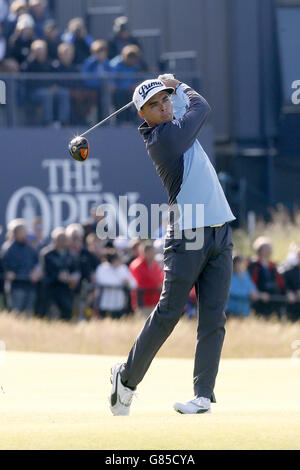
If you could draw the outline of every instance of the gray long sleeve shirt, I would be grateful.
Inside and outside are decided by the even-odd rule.
[[[235,219],[232,213],[221,186],[216,173],[207,155],[198,141],[197,136],[209,113],[210,107],[204,98],[186,84],[181,84],[176,91],[176,95],[172,95],[173,108],[175,119],[151,128],[145,122],[138,128],[145,142],[147,151],[153,162],[157,172],[168,194],[169,207],[176,206],[180,215],[178,221],[180,230],[209,226],[231,221]]]

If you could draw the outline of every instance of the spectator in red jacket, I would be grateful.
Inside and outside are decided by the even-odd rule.
[[[141,254],[131,262],[129,269],[136,280],[138,285],[137,299],[133,299],[132,303],[134,307],[138,306],[141,311],[145,316],[149,315],[158,302],[164,278],[164,274],[159,264],[155,260],[156,251],[152,244],[146,243],[141,245]]]
[[[282,304],[279,300],[274,300],[274,296],[281,296],[284,292],[284,280],[278,272],[276,264],[271,260],[273,249],[271,241],[266,237],[258,237],[255,241],[253,245],[257,255],[256,259],[249,264],[248,269],[252,279],[260,294],[260,300],[254,303],[253,307],[256,313],[267,317],[274,313],[280,316],[280,311]]]

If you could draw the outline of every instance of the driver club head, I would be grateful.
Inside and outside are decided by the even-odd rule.
[[[69,149],[70,154],[74,160],[82,162],[84,161],[88,158],[89,152],[89,145],[88,141],[85,137],[79,136],[77,136],[71,140],[68,147]]]

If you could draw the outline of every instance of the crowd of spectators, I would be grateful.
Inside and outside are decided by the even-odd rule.
[[[229,301],[227,307],[227,316],[239,316],[246,317],[250,315],[251,308],[257,315],[267,318],[274,314],[279,318],[286,317],[292,321],[296,321],[300,319],[300,244],[292,243],[289,248],[286,261],[279,265],[272,261],[273,246],[271,241],[268,237],[261,236],[256,239],[253,245],[255,256],[250,259],[245,258],[235,253],[233,259],[233,273]]]
[[[43,232],[43,221],[39,216],[34,219],[31,230],[27,229],[24,219],[14,219],[9,223],[6,239],[1,248],[0,257],[0,283],[1,309],[5,308],[10,311],[23,312],[27,315],[76,321],[82,319],[111,317],[117,319],[137,312],[141,315],[148,316],[159,300],[164,278],[163,265],[163,237],[152,240],[127,240],[120,238],[113,240],[100,240],[95,233],[98,219],[94,210],[86,224],[73,223],[65,228],[59,227],[52,231],[50,240],[44,239]],[[273,315],[295,321],[300,320],[300,245],[295,243],[291,245],[285,262],[278,266],[272,260],[272,241],[265,237],[258,237],[253,246],[255,257],[247,259],[237,254],[233,258],[233,273],[229,299],[226,311],[228,317],[247,317],[254,315],[269,318]],[[192,288],[183,315],[191,319],[197,315],[196,291]]]
[[[60,31],[46,0],[0,0],[0,73],[19,73],[21,78],[18,82],[17,101],[20,106],[33,108],[31,113],[39,124],[61,126],[73,124],[89,124],[102,118],[107,111],[105,107],[107,102],[115,108],[119,108],[131,101],[133,92],[140,78],[137,74],[147,71],[147,65],[143,57],[142,49],[138,41],[131,33],[127,17],[123,16],[116,18],[110,38],[94,38],[89,34],[83,18],[70,18],[64,31]],[[131,122],[136,123],[136,114],[130,109],[118,116],[116,124]],[[26,74],[56,74],[54,78],[40,75],[40,79],[23,75]],[[71,79],[65,74],[78,74],[80,78]]]
[[[50,240],[44,240],[42,221],[40,217],[35,218],[30,232],[27,228],[24,219],[14,219],[9,223],[6,239],[1,248],[0,265],[0,291],[2,295],[2,306],[10,311],[23,312],[28,316],[36,315],[40,317],[57,318],[64,320],[113,317],[117,318],[137,312],[143,315],[148,315],[158,301],[163,281],[163,270],[159,251],[153,245],[151,241],[129,240],[120,239],[103,241],[96,236],[97,219],[93,210],[92,217],[86,224],[73,223],[65,228],[57,227],[52,231]]]

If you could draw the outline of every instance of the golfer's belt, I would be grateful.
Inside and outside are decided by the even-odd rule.
[[[210,227],[212,228],[219,227],[223,226],[225,223],[226,222],[222,223],[209,226]]]

